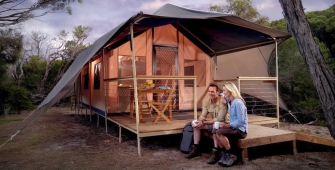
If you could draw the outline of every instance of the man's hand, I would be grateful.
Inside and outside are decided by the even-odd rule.
[[[204,126],[204,124],[203,120],[198,120],[196,125],[192,127],[197,128],[199,128],[203,126]]]

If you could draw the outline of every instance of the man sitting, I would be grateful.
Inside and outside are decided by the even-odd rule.
[[[219,92],[219,88],[215,83],[211,83],[209,86],[208,91],[208,97],[210,98],[205,99],[203,103],[202,112],[201,116],[197,119],[197,123],[196,124],[192,124],[193,129],[193,133],[194,143],[191,150],[189,154],[184,157],[189,158],[193,158],[200,155],[201,153],[200,154],[199,144],[201,136],[201,130],[205,130],[210,133],[212,133],[213,126],[214,122],[225,122],[226,120],[226,116],[228,116],[227,111],[227,106],[221,102],[221,100],[219,96],[220,90]],[[206,163],[211,164],[213,164],[217,162],[220,158],[220,152],[219,152],[217,143],[214,140],[213,157]],[[213,119],[211,120],[206,120],[206,118],[209,113]]]

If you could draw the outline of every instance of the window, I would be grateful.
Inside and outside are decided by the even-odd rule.
[[[84,89],[88,89],[89,82],[89,78],[88,69],[87,67],[84,71],[84,77],[83,75],[84,83]]]
[[[194,67],[193,65],[191,66],[185,66],[184,69],[184,75],[187,76],[194,76]],[[193,87],[194,85],[194,80],[185,80],[185,87]]]
[[[119,55],[118,58],[118,69],[119,69],[118,73],[118,77],[124,77],[131,76],[133,75],[132,58],[131,56],[123,55]],[[144,56],[135,56],[136,72],[137,75],[146,75],[146,57]],[[129,85],[133,84],[132,80],[122,80],[124,81],[119,81],[119,84],[122,84]],[[144,83],[142,82],[146,80],[142,80],[137,82],[140,83]]]
[[[95,63],[94,70],[94,89],[100,89],[100,69],[101,63],[97,63],[96,65]]]

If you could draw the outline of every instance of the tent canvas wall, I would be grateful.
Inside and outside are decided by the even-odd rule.
[[[156,27],[148,30],[138,35],[134,40],[136,59],[137,75],[150,75],[157,74],[152,70],[159,69],[160,75],[177,75],[184,76],[184,67],[193,67],[193,75],[197,77],[197,93],[200,94],[198,100],[198,106],[200,106],[206,92],[206,88],[212,80],[210,57],[203,52],[174,27],[170,24],[164,26]],[[128,85],[134,85],[131,80],[124,80],[109,82],[104,85],[102,76],[100,76],[100,86],[98,89],[94,89],[94,81],[96,69],[90,69],[89,73],[90,87],[94,94],[89,94],[88,89],[84,87],[85,82],[81,83],[82,94],[81,98],[84,105],[90,105],[90,95],[92,95],[91,102],[92,107],[103,112],[105,108],[105,91],[106,89],[106,94],[109,99],[107,104],[108,112],[129,112],[129,91],[126,95]],[[132,76],[132,71],[130,42],[126,42],[120,46],[109,50],[105,55],[105,64],[101,64],[107,67],[105,79]],[[178,104],[180,110],[188,110],[193,109],[193,97],[191,91],[193,91],[193,84],[191,88],[183,81],[179,81],[178,86],[179,87],[178,94],[179,97]],[[175,56],[176,61],[162,57],[164,67],[158,67],[157,64],[158,59],[156,55],[158,50],[167,51],[174,48],[176,49]],[[95,68],[96,65],[101,62],[102,53],[96,59],[81,69],[81,75],[87,75],[87,68]],[[165,85],[165,80],[159,84],[156,80],[156,86]],[[102,71],[103,67],[99,70]]]

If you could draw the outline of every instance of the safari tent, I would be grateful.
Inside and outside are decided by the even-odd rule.
[[[236,83],[245,97],[253,97],[250,101],[253,106],[247,111],[251,114],[257,111],[262,113],[273,112],[276,117],[268,122],[278,122],[279,107],[286,110],[286,107],[278,95],[278,69],[275,77],[269,77],[268,65],[272,55],[278,66],[277,45],[289,38],[289,34],[252,23],[233,15],[214,12],[200,11],[181,7],[170,4],[166,4],[153,14],[138,13],[110,31],[94,42],[89,48],[78,55],[73,63],[56,86],[39,106],[39,110],[46,110],[62,98],[72,95],[76,96],[77,102],[87,110],[104,118],[107,132],[107,122],[110,121],[119,125],[121,138],[121,127],[137,134],[139,149],[141,137],[180,133],[184,125],[192,119],[196,118],[202,106],[202,100],[206,97],[208,85],[212,82],[216,82],[220,85],[226,81],[232,81]],[[271,106],[270,111],[260,107],[258,111],[253,110],[259,106],[267,105]],[[155,103],[160,105],[153,107]]]

